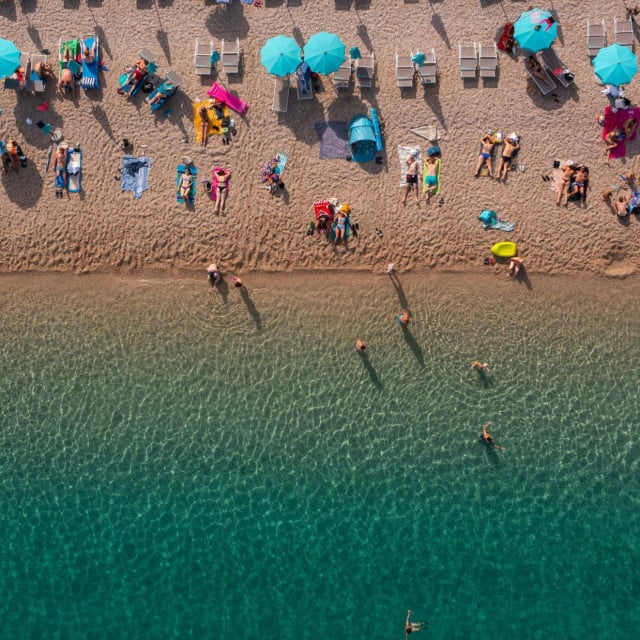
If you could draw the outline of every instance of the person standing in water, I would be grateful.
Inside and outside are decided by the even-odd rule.
[[[494,442],[492,437],[487,430],[487,427],[494,424],[490,421],[483,425],[482,430],[482,439],[483,443],[484,443],[502,451],[504,451],[504,448],[498,445]]]

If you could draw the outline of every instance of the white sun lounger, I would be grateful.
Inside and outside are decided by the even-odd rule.
[[[430,84],[436,84],[438,71],[435,50],[432,48],[430,52],[426,52],[423,64],[419,65],[415,64],[416,71],[420,80],[421,84],[425,85]]]
[[[375,73],[375,64],[374,53],[366,54],[356,60],[356,83],[359,88],[370,88],[373,86]]]
[[[223,69],[227,75],[231,75],[238,74],[240,69],[240,58],[241,56],[239,38],[236,38],[235,42],[228,42],[223,39],[221,42],[221,60]]]
[[[614,17],[614,42],[619,45],[628,47],[633,51],[635,44],[634,24],[630,16],[620,19]]]
[[[498,67],[498,55],[496,43],[487,44],[487,45],[480,43],[478,48],[479,66],[479,76],[482,78],[496,78]]]
[[[540,56],[541,62],[546,71],[553,76],[555,80],[565,88],[569,88],[574,83],[574,79],[568,79],[564,73],[555,73],[555,69],[565,69],[565,65],[561,61],[553,48],[549,48],[540,52]]]
[[[44,92],[46,87],[46,81],[39,77],[34,71],[38,63],[46,64],[48,60],[48,56],[41,54],[32,54],[30,57],[30,74],[27,87],[33,92],[40,93]]]
[[[396,83],[399,88],[413,88],[415,71],[415,67],[411,59],[411,55],[401,55],[396,51],[395,57],[396,61]]]
[[[589,57],[593,57],[596,56],[600,49],[606,46],[607,41],[604,18],[598,22],[587,21],[587,44]]]
[[[211,75],[213,71],[213,65],[211,61],[211,56],[214,50],[214,45],[213,40],[205,41],[201,41],[196,38],[195,43],[195,72],[197,75],[206,76]]]
[[[290,76],[284,77],[277,77],[274,82],[274,92],[272,106],[272,111],[276,112],[285,113],[288,111],[288,104],[290,88]]]
[[[336,89],[348,89],[351,81],[352,67],[351,59],[348,57],[346,57],[344,62],[339,68],[333,75],[333,84]]]
[[[459,55],[460,77],[464,79],[468,79],[476,77],[478,63],[477,58],[477,48],[475,42],[469,43],[465,43],[459,42]]]

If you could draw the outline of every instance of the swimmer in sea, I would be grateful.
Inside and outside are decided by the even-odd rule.
[[[498,449],[504,452],[504,448],[498,445],[494,442],[492,437],[487,430],[488,426],[492,425],[491,420],[483,425],[482,430],[482,441],[486,444]]]
[[[471,369],[482,373],[483,372],[489,372],[490,370],[488,364],[489,363],[481,363],[478,361],[474,361],[471,366]]]
[[[361,340],[357,338],[355,345],[355,347],[356,351],[361,353],[365,351],[366,347],[365,343]]]
[[[409,323],[410,319],[408,311],[404,310],[402,310],[400,314],[397,315],[397,320],[398,324],[402,327],[407,327]]]
[[[426,622],[410,622],[410,617],[411,611],[408,609],[405,624],[405,639],[407,638],[408,634],[419,631],[424,630],[427,624]]]

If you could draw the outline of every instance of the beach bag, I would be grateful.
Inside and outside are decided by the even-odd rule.
[[[498,219],[498,216],[496,212],[492,210],[488,210],[484,209],[478,217],[481,222],[486,225],[491,225],[495,224]]]
[[[427,154],[429,157],[438,156],[442,153],[439,146],[433,146],[428,148]]]

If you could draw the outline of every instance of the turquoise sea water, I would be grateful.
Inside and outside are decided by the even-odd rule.
[[[640,305],[636,282],[534,278],[529,287],[498,276],[403,276],[395,288],[385,276],[319,277],[247,277],[248,293],[211,291],[204,278],[162,279],[91,277],[6,278],[1,280],[2,344],[0,441],[0,638],[83,638],[400,639],[407,608],[416,620],[429,620],[429,630],[417,638],[636,638],[640,624],[640,458],[639,413]],[[487,420],[504,452],[489,450],[479,442],[480,427]],[[492,364],[491,375],[483,379],[468,369],[476,357]],[[403,304],[414,314],[407,333],[393,319]],[[369,344],[365,359],[352,349],[357,336]]]

